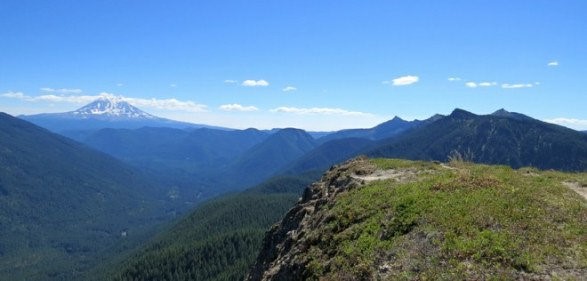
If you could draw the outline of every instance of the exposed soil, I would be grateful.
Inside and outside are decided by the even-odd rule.
[[[565,185],[580,195],[587,200],[587,187],[582,186],[577,182],[563,182],[564,186]]]

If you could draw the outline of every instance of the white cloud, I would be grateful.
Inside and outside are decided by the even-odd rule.
[[[8,98],[23,99],[26,97],[23,92],[7,92],[0,95],[0,96]]]
[[[0,95],[0,96],[8,98],[18,99],[29,102],[56,102],[75,103],[79,104],[88,103],[100,97],[99,95],[95,96],[81,95],[58,95],[50,94],[35,96],[29,96],[21,92],[10,92]]]
[[[547,122],[559,125],[564,126],[578,130],[587,130],[587,120],[578,119],[572,118],[565,118],[561,117],[561,118],[546,119],[545,122]]]
[[[224,80],[224,83],[227,84],[236,84],[239,82],[236,80],[226,79],[228,80]]]
[[[451,82],[461,81],[461,78],[457,77],[449,77],[447,80]]]
[[[298,89],[295,87],[291,86],[287,86],[281,90],[284,92],[288,92],[295,91]]]
[[[121,87],[125,85],[122,83],[117,83],[116,86]]]
[[[269,86],[269,82],[265,80],[244,80],[241,85],[247,87],[264,87]]]
[[[172,88],[176,88],[177,86],[177,84],[170,84],[169,86]]]
[[[150,99],[120,97],[125,101],[139,107],[148,107],[163,110],[175,110],[191,112],[203,112],[207,111],[207,106],[190,101],[183,101],[175,99],[158,99],[154,98]],[[103,96],[115,96],[108,93],[101,93],[97,95],[55,95],[51,94],[47,95],[31,96],[26,95],[20,92],[9,92],[0,95],[2,97],[18,99],[29,102],[39,102],[62,103],[85,104],[89,103]]]
[[[497,83],[495,82],[482,82],[478,84],[481,87],[488,87],[497,85]]]
[[[474,82],[470,81],[465,83],[465,86],[471,88],[484,87],[488,87],[495,86],[498,84],[495,82]]]
[[[510,89],[527,88],[531,88],[535,85],[530,83],[524,84],[523,83],[517,84],[509,84],[505,83],[507,84],[502,84],[501,87],[505,89]],[[537,83],[536,85],[538,85]]]
[[[197,103],[192,101],[183,101],[172,98],[170,99],[159,99],[153,98],[149,99],[135,98],[124,98],[122,99],[136,106],[141,107],[149,107],[162,110],[173,110],[191,112],[207,112],[207,106],[202,104]]]
[[[408,76],[403,76],[393,79],[392,80],[392,85],[395,86],[404,86],[413,84],[419,81],[419,77],[418,76],[406,75]]]
[[[81,94],[83,90],[79,89],[69,89],[65,88],[57,89],[46,87],[39,89],[43,92],[53,93],[66,94]]]
[[[270,110],[271,112],[286,113],[298,114],[303,115],[313,114],[320,115],[331,115],[354,116],[366,116],[372,114],[354,111],[350,111],[338,108],[320,108],[316,107],[310,108],[285,107],[278,107]]]
[[[29,97],[24,100],[36,102],[42,101],[40,102],[53,102],[51,103],[58,102],[75,103],[82,104],[91,102],[100,96],[90,96],[86,95],[80,96],[76,96],[50,95],[39,95],[41,96]]]
[[[219,106],[220,107],[218,108],[224,111],[235,111],[248,112],[257,111],[258,109],[257,107],[253,106],[245,106],[238,104],[226,104]]]
[[[557,61],[550,61],[552,62],[548,62],[547,65],[547,66],[554,67],[559,66],[559,62]]]

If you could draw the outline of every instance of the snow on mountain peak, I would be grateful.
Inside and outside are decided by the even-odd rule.
[[[156,117],[145,112],[131,105],[122,97],[108,94],[104,94],[94,101],[72,112],[73,115],[87,117],[94,116],[109,117],[133,119],[154,119]]]

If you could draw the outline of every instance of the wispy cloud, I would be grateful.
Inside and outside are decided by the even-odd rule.
[[[123,101],[124,100],[136,106],[141,107],[148,107],[161,110],[181,111],[192,112],[207,112],[207,106],[202,104],[197,103],[193,101],[186,101],[178,100],[174,98],[168,99],[161,99],[153,98],[149,99],[135,98],[129,98],[123,97]]]
[[[238,104],[226,104],[219,106],[220,107],[218,108],[224,111],[234,111],[247,112],[258,111],[258,108],[254,106],[245,106]]]
[[[174,110],[192,112],[203,112],[207,111],[207,107],[208,106],[191,101],[183,101],[175,99],[159,99],[155,98],[149,99],[120,97],[125,101],[139,107],[147,107],[162,110]],[[29,102],[69,103],[76,104],[86,104],[104,96],[114,96],[113,94],[107,93],[101,93],[97,95],[55,95],[51,94],[47,95],[31,96],[25,94],[21,92],[8,92],[0,95],[1,97],[17,99]]]
[[[35,96],[30,96],[25,94],[21,92],[8,92],[0,95],[1,97],[17,99],[29,102],[49,102],[53,103],[58,102],[82,104],[84,103],[88,103],[100,97],[100,95],[58,95],[50,94]]]
[[[296,91],[297,89],[296,87],[292,86],[287,86],[281,90],[284,92],[289,92]]]
[[[557,61],[550,61],[552,62],[548,62],[547,65],[547,66],[554,67],[559,66],[559,62]]]
[[[572,118],[566,118],[562,117],[560,118],[546,119],[545,122],[551,123],[559,125],[564,126],[578,130],[587,130],[587,120],[578,119]]]
[[[406,75],[407,76],[403,76],[392,79],[392,85],[395,86],[404,86],[413,84],[419,81],[419,77],[418,76]]]
[[[26,97],[24,93],[20,92],[5,92],[7,93],[0,94],[1,97],[9,98],[20,99],[24,99]]]
[[[39,89],[43,92],[51,93],[66,94],[81,94],[83,90],[79,89],[72,89],[64,88],[56,89],[48,87],[46,87]]]
[[[269,82],[261,79],[262,80],[246,80],[241,83],[242,86],[249,87],[264,87],[269,86]]]
[[[224,83],[227,84],[236,84],[239,82],[236,80],[226,79],[228,80],[224,80]]]
[[[447,80],[451,82],[454,82],[461,81],[461,78],[459,77],[449,77]]]
[[[271,112],[296,114],[305,115],[313,114],[316,115],[331,115],[354,116],[368,116],[372,115],[372,114],[355,111],[350,111],[338,108],[322,108],[316,107],[308,108],[286,107],[279,107],[270,110]]]
[[[173,83],[169,85],[169,87],[174,88],[178,87],[176,86],[178,85]]]
[[[495,86],[498,84],[495,82],[474,82],[470,81],[465,83],[465,86],[470,88],[487,87]]]
[[[501,85],[501,87],[505,89],[513,89],[526,88],[530,88],[534,87],[534,84],[529,83],[523,84],[525,83],[513,84],[508,84],[506,83]]]

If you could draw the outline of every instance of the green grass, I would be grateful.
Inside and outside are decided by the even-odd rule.
[[[561,183],[565,181],[575,181],[585,186],[587,175],[583,173],[572,174],[524,168],[517,171],[504,166],[476,165],[464,162],[452,163],[451,168],[428,162],[416,162],[391,159],[375,159],[371,162],[381,169],[413,169],[428,170],[414,181],[401,183],[390,180],[372,182],[366,186],[343,193],[324,212],[328,223],[314,233],[315,240],[309,250],[309,277],[335,280],[347,277],[357,280],[371,280],[375,271],[389,279],[476,279],[513,279],[523,272],[543,277],[554,271],[565,279],[573,279],[577,270],[587,270],[587,202]],[[381,270],[382,265],[394,269],[386,272]]]

